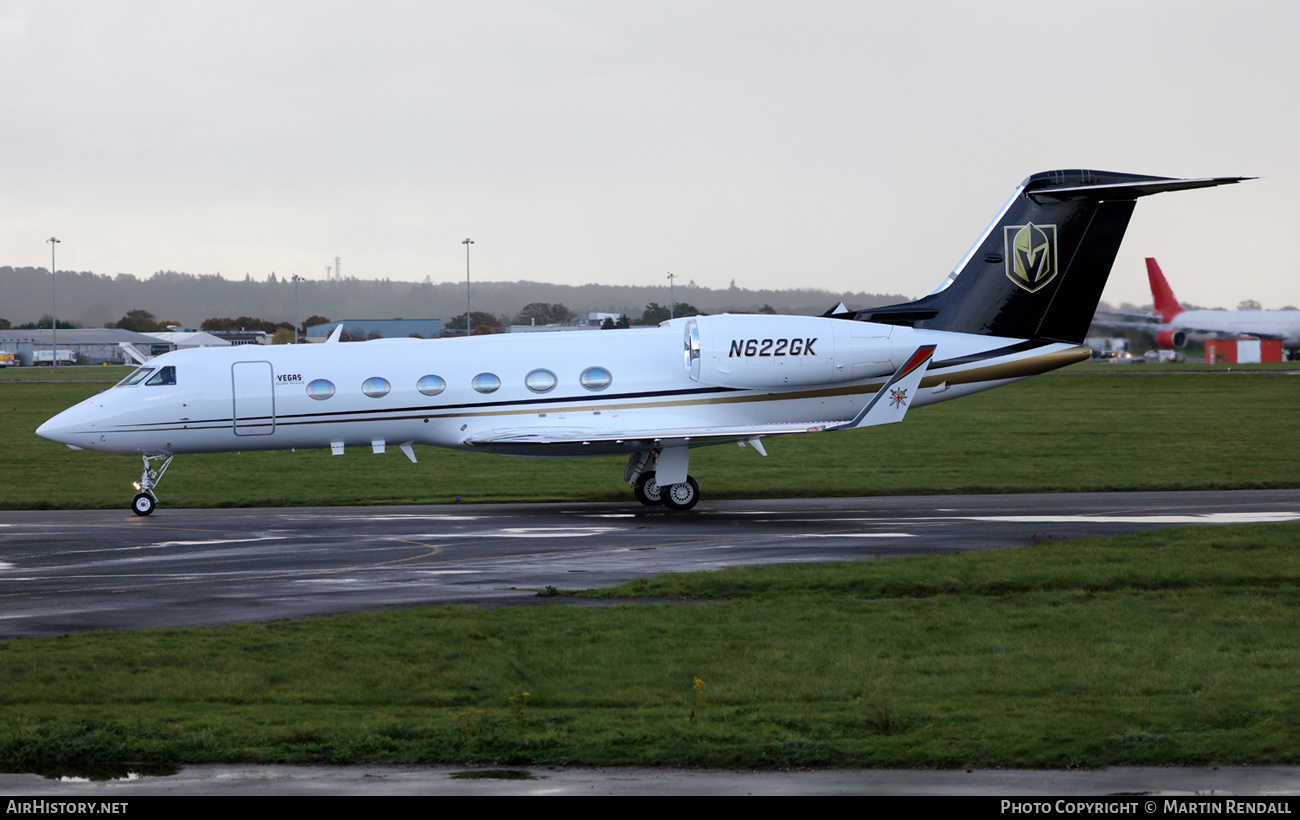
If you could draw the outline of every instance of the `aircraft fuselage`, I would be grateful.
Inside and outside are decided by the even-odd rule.
[[[1235,336],[1256,336],[1263,338],[1280,339],[1284,347],[1290,349],[1300,347],[1300,311],[1290,310],[1265,311],[1259,310],[1216,311],[1215,310],[1183,310],[1170,321],[1164,324],[1161,328],[1180,329],[1190,333]]]
[[[767,425],[816,425],[850,420],[920,343],[938,344],[932,364],[911,407],[954,398],[1086,358],[1086,350],[1069,344],[1039,344],[1013,349],[1019,341],[819,317],[726,315],[677,320],[647,329],[486,336],[439,340],[412,339],[285,346],[246,346],[179,351],[157,357],[146,366],[155,374],[174,367],[174,377],[120,384],[61,413],[37,430],[40,435],[80,449],[126,454],[166,454],[302,448],[371,448],[415,444],[541,457],[601,456],[644,449],[650,437],[633,431],[676,431],[705,445],[709,431]],[[492,443],[495,431],[534,431],[534,440]],[[695,328],[704,339],[692,373],[688,330]],[[571,441],[587,436],[606,439],[627,430],[625,440]]]

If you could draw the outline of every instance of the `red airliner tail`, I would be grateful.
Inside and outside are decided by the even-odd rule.
[[[1174,295],[1155,259],[1146,257],[1146,263],[1151,291],[1154,299],[1154,312],[1167,324],[1176,316],[1184,310]]]

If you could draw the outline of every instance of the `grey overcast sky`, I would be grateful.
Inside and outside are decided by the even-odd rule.
[[[1300,47],[1300,4],[1292,0],[877,2],[830,0],[366,0],[138,0],[0,0],[0,159],[0,264],[49,266],[49,235],[60,237],[58,268],[147,276],[155,271],[320,277],[338,255],[345,276],[439,282],[464,279],[466,237],[470,237],[474,279],[627,284],[663,283],[668,272],[709,287],[803,287],[921,295],[937,287],[1025,175],[1050,168],[1079,167],[1173,176],[1259,176],[1258,180],[1224,188],[1158,195],[1140,202],[1104,298],[1111,302],[1150,302],[1142,257],[1157,256],[1180,299],[1213,307],[1255,298],[1267,309],[1300,304],[1294,249],[1284,242],[1300,222]]]

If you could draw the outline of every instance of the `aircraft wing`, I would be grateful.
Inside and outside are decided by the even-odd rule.
[[[902,422],[937,347],[932,344],[920,346],[879,390],[856,417],[849,421],[811,421],[804,423],[688,427],[604,432],[531,427],[488,431],[464,440],[468,446],[518,448],[529,445],[585,445],[608,444],[631,446],[682,444],[698,446],[737,440],[751,440],[773,435],[847,429]]]
[[[1090,324],[1097,327],[1126,327],[1152,329],[1158,329],[1163,323],[1161,318],[1150,313],[1135,313],[1112,310],[1097,310]]]
[[[1163,329],[1167,329],[1173,326],[1166,326],[1157,321],[1144,321],[1137,317],[1130,319],[1094,317],[1090,324],[1090,328],[1113,329],[1135,329],[1150,332],[1158,332]],[[1179,325],[1177,329],[1183,329]]]
[[[467,439],[465,443],[472,446],[567,445],[611,444],[644,446],[648,444],[691,443],[702,445],[774,435],[824,431],[834,426],[836,422],[820,421],[798,424],[668,428],[653,430],[630,430],[610,433],[575,430],[529,428],[517,428],[509,430],[495,430]]]

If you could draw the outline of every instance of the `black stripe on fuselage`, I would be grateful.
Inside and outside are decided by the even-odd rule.
[[[983,362],[991,359],[1020,353],[1042,347],[1049,343],[1030,340],[1026,340],[992,350],[940,361],[932,361],[928,372]]]
[[[478,410],[499,407],[539,406],[556,404],[625,401],[640,399],[745,392],[743,388],[706,387],[681,390],[649,391],[601,395],[540,397],[506,401],[435,405],[431,406],[410,406],[381,409],[288,414],[275,416],[277,422],[306,419],[317,420],[327,416],[332,419],[345,420],[349,417],[368,416],[364,420],[398,420],[444,414],[448,411],[463,410]],[[232,423],[231,417],[184,422],[193,430],[198,425],[228,425]],[[149,428],[157,422],[127,425],[116,429],[124,430]],[[413,416],[400,416],[390,419],[388,414],[397,413],[418,414]],[[271,417],[249,417],[240,421],[254,421]],[[369,418],[381,413],[378,418]]]

